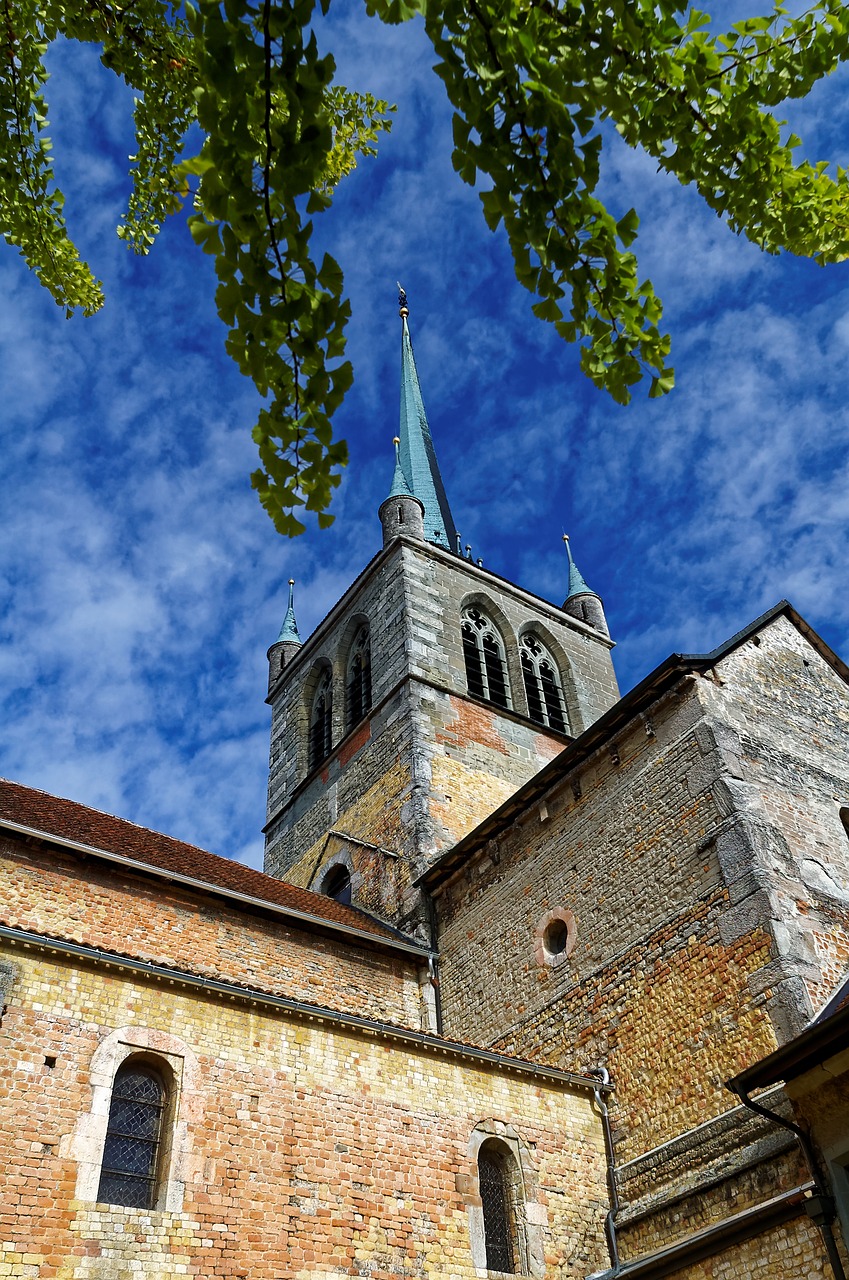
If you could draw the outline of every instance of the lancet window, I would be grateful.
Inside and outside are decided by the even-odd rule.
[[[498,706],[509,709],[511,704],[504,648],[501,638],[490,619],[477,607],[472,606],[463,610],[461,621],[462,639],[468,690],[474,696],[491,702]]]
[[[332,748],[332,682],[330,670],[324,670],[321,674],[312,700],[309,731],[309,770],[315,769],[329,754]]]
[[[349,654],[347,674],[347,730],[352,729],[370,711],[372,703],[370,651],[370,637],[368,625],[363,625],[356,635]]]
[[[523,634],[520,643],[522,671],[530,718],[536,722],[562,733],[569,733],[569,726],[560,676],[556,662],[551,654],[533,632]]]
[[[478,1174],[484,1225],[487,1270],[505,1273],[524,1273],[522,1225],[524,1212],[524,1201],[520,1171],[513,1155],[505,1145],[496,1139],[489,1139],[482,1144],[478,1154]]]
[[[165,1085],[158,1071],[146,1062],[130,1059],[115,1074],[97,1197],[99,1202],[143,1209],[155,1207],[163,1123],[167,1098]]]

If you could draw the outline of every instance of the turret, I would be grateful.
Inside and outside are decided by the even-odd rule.
[[[300,649],[302,644],[294,614],[293,599],[294,579],[290,579],[288,607],[277,639],[267,652],[269,667],[269,680],[268,687],[270,692],[285,667]]]
[[[402,468],[400,458],[400,438],[396,436],[394,442],[396,459],[393,480],[389,495],[380,506],[379,513],[383,529],[383,545],[385,546],[395,538],[402,535],[419,540],[424,540],[424,504],[412,494]]]
[[[569,536],[564,533],[563,538],[569,562],[569,578],[567,595],[562,606],[563,611],[572,617],[589,625],[609,639],[609,632],[601,598],[588,586],[572,557]]]

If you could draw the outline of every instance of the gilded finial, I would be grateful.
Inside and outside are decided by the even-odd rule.
[[[406,293],[400,282],[396,282],[399,292],[399,314],[403,320],[409,316],[409,309],[407,303]]]

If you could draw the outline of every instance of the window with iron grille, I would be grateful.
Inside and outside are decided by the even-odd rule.
[[[114,1080],[97,1200],[101,1202],[143,1209],[152,1208],[155,1204],[163,1118],[166,1101],[166,1090],[162,1079],[154,1068],[131,1060],[118,1069]]]
[[[461,621],[461,630],[468,691],[474,696],[489,701],[502,708],[510,709],[511,703],[504,649],[500,636],[489,618],[476,607],[469,607],[463,610]]]
[[[539,724],[550,727],[561,733],[569,733],[569,727],[559,671],[554,658],[533,632],[523,634],[520,642],[522,670],[530,718]]]
[[[524,1271],[521,1226],[523,1218],[523,1202],[521,1176],[512,1153],[499,1141],[492,1139],[483,1142],[478,1154],[479,1181],[484,1228],[487,1270],[505,1273],[518,1273]]]
[[[332,683],[330,670],[326,670],[321,675],[312,701],[309,732],[308,768],[311,772],[329,755],[332,748]]]
[[[370,639],[368,626],[363,626],[356,636],[349,655],[347,679],[347,730],[353,729],[371,709],[372,697],[371,686],[370,651]]]

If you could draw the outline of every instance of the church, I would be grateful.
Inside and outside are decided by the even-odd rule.
[[[293,583],[279,636],[268,650],[271,733],[264,873],[14,781],[0,781],[0,1127],[8,1159],[0,1215],[0,1278],[115,1280],[185,1276],[214,1280],[482,1280],[509,1275],[551,1280],[846,1279],[849,1259],[849,668],[785,601],[707,654],[674,654],[620,697],[603,601],[582,577],[567,541],[562,605],[544,600],[499,576],[460,545],[425,412],[402,293],[401,420],[375,555],[309,638],[298,633]]]

